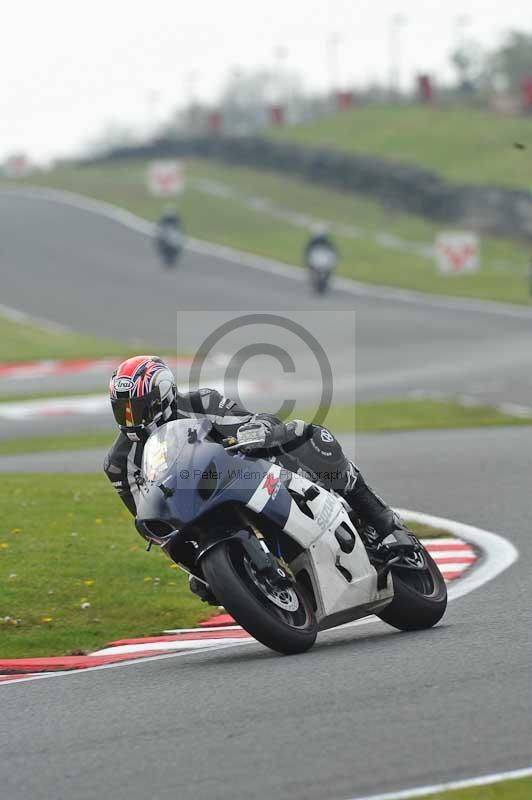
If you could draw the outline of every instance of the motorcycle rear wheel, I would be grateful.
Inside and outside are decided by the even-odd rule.
[[[426,569],[422,571],[392,568],[392,576],[394,588],[394,597],[392,601],[378,616],[386,623],[400,630],[409,631],[427,629],[437,624],[444,615],[447,604],[447,591],[445,582],[438,567],[427,551],[423,547],[423,555],[425,559]]]
[[[313,647],[318,631],[317,622],[309,600],[303,589],[297,583],[286,592],[278,592],[255,572],[244,550],[237,542],[229,540],[221,543],[206,553],[202,563],[203,573],[217,599],[238,623],[256,639],[269,648],[283,654],[289,655],[302,653]]]

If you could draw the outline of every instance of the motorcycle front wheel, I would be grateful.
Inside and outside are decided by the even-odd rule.
[[[392,568],[392,575],[394,590],[394,597],[391,603],[387,606],[378,615],[384,622],[400,630],[409,631],[427,629],[439,622],[445,612],[447,604],[447,591],[445,582],[437,565],[426,550],[422,548],[423,556],[425,563],[425,570],[412,570],[405,568]]]
[[[330,277],[328,273],[324,274],[319,272],[311,271],[311,283],[316,293],[323,294],[327,291]]]
[[[285,655],[302,653],[310,649],[315,642],[318,630],[317,622],[309,600],[304,590],[297,583],[285,589],[278,589],[256,571],[242,546],[237,541],[225,540],[206,553],[202,562],[203,573],[218,601],[249,634],[269,648]]]
[[[161,258],[163,266],[167,268],[171,268],[177,265],[178,254],[173,252],[171,253],[165,253]]]

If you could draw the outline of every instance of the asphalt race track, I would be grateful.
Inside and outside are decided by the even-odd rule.
[[[77,331],[105,335],[131,342],[142,340],[191,354],[215,327],[219,308],[246,314],[263,310],[293,316],[320,340],[335,375],[335,402],[403,395],[413,391],[465,394],[490,403],[512,402],[532,407],[532,374],[530,368],[532,336],[532,310],[516,309],[503,314],[453,309],[452,301],[440,307],[421,302],[404,303],[377,296],[355,296],[338,289],[324,299],[314,298],[306,283],[240,265],[224,258],[186,253],[177,272],[158,269],[149,237],[96,214],[44,199],[21,197],[12,191],[0,189],[0,266],[2,273],[1,303],[66,325]],[[249,378],[280,377],[294,389],[314,383],[319,377],[314,356],[298,341],[290,345],[297,363],[297,381],[284,374],[274,359],[249,361]],[[0,393],[106,389],[107,374],[89,380],[67,375],[58,380],[0,381]],[[35,421],[30,433],[43,434],[80,429],[78,417]],[[27,434],[28,425],[0,420],[0,438]],[[108,416],[82,418],[85,429],[109,426]],[[230,348],[238,349],[247,343],[245,330],[229,340]],[[263,394],[249,398],[251,407],[258,407],[267,400]],[[275,342],[283,346],[287,332],[279,329]],[[304,406],[311,406],[314,398],[306,393]],[[178,308],[187,313],[178,326]]]
[[[0,732],[2,795],[12,800],[69,796],[77,800],[167,798],[261,798],[343,799],[530,765],[532,696],[530,670],[532,616],[528,599],[532,550],[529,509],[532,431],[515,428],[367,436],[346,437],[346,446],[390,502],[471,523],[506,536],[520,551],[520,559],[498,578],[451,604],[442,624],[428,632],[400,635],[380,622],[321,635],[314,650],[305,656],[282,658],[255,644],[122,667],[2,686]],[[162,275],[147,267],[149,247],[142,237],[101,219],[39,201],[7,201],[0,195],[0,263],[3,285],[1,302],[75,327],[124,337],[141,311],[163,344],[176,301],[160,288],[170,280],[185,302],[207,305],[206,286],[219,293],[220,302],[238,310],[257,306],[257,294],[269,307],[308,308],[316,304],[299,283],[254,271],[250,280],[242,280],[243,267],[187,256],[177,276]],[[369,397],[400,393],[406,387],[474,392],[490,401],[530,402],[529,342],[532,320],[333,295],[324,302],[327,307],[347,306],[357,309],[357,380]],[[47,468],[43,457],[19,458],[17,467]],[[61,455],[50,454],[49,463],[63,469],[76,468]],[[86,453],[77,468],[94,467],[101,454]],[[87,274],[94,269],[106,302],[97,302],[97,288]],[[127,272],[131,272],[127,304],[121,294]],[[157,305],[146,302],[149,283]],[[159,312],[168,323],[155,324]],[[1,459],[2,470],[15,463]]]

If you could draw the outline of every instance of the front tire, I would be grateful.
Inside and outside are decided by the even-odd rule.
[[[427,629],[437,624],[444,615],[447,604],[447,591],[445,582],[438,567],[427,551],[423,547],[423,554],[427,569],[422,571],[392,568],[392,576],[394,588],[394,597],[392,601],[378,616],[386,623],[400,630],[409,631]]]
[[[328,287],[329,279],[329,275],[323,275],[319,273],[313,272],[311,274],[311,282],[314,289],[317,294],[322,295],[327,291]]]
[[[164,255],[162,259],[164,267],[169,269],[175,267],[177,263],[177,255],[173,253],[169,253]]]
[[[287,603],[284,609],[269,598],[267,585],[261,586],[261,578],[254,573],[253,568],[244,550],[238,542],[227,540],[214,547],[205,554],[202,563],[203,573],[217,599],[238,623],[256,639],[269,648],[286,655],[302,653],[311,648],[316,639],[318,628],[315,616],[307,596],[300,586],[296,584],[291,588]]]

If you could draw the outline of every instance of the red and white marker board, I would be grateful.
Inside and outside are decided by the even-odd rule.
[[[178,160],[158,160],[150,163],[147,172],[147,184],[150,194],[157,197],[170,197],[178,195],[183,191],[185,183],[185,170],[183,162]]]
[[[22,153],[10,155],[5,161],[3,167],[3,171],[6,176],[10,178],[23,178],[30,174],[31,170],[29,161],[26,155]]]
[[[479,270],[480,264],[480,248],[479,237],[473,232],[444,232],[436,236],[435,245],[435,252],[438,271],[442,274],[472,273]]]

